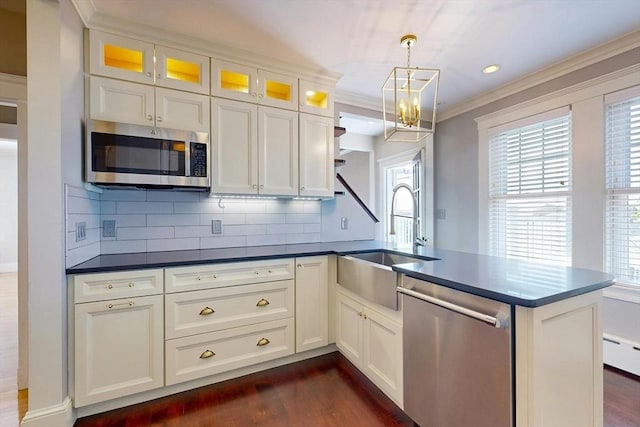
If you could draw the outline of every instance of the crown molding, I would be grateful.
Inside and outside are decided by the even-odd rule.
[[[437,121],[442,121],[464,113],[498,100],[554,79],[625,52],[640,46],[640,30],[636,30],[612,41],[604,43],[586,51],[579,53],[553,65],[501,86],[494,90],[479,95],[445,110],[440,114]]]
[[[197,54],[209,56],[221,60],[241,63],[245,65],[286,74],[296,73],[299,77],[312,79],[316,81],[323,80],[327,83],[334,84],[342,75],[322,68],[291,63],[274,58],[241,49],[233,48],[190,36],[129,20],[115,18],[97,11],[91,0],[72,0],[85,26],[90,29],[102,31],[137,39],[151,43],[165,45]]]
[[[337,89],[335,95],[335,102],[339,103],[367,109],[373,110],[382,114],[382,99]]]

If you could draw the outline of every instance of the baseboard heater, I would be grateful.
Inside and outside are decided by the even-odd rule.
[[[627,372],[640,376],[640,343],[610,334],[604,332],[603,337],[603,359],[604,363]]]

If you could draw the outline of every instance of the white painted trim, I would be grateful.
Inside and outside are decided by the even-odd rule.
[[[414,148],[382,158],[376,160],[378,163],[385,167],[391,166],[397,163],[401,163],[404,159],[409,158],[409,161],[413,159],[413,158],[420,150],[424,146],[419,145]]]
[[[27,78],[23,76],[19,76],[8,74],[0,73],[0,99],[8,99],[15,102],[20,101],[26,101],[27,95]]]
[[[608,333],[603,333],[603,362],[606,364],[636,375],[640,375],[640,352],[635,348],[640,348],[640,343]]]
[[[615,103],[623,101],[640,96],[640,87],[636,86],[631,88],[625,89],[617,92],[611,93],[606,95],[604,100],[605,104]]]
[[[69,427],[73,426],[75,420],[73,412],[71,399],[67,396],[60,404],[55,405],[35,410],[28,410],[21,422],[20,426],[23,427]]]
[[[346,91],[342,90],[336,89],[335,94],[335,103],[339,103],[373,110],[382,114],[382,102],[381,98],[376,98],[364,95]]]
[[[507,108],[479,117],[475,119],[478,125],[478,222],[478,252],[482,254],[488,253],[488,216],[489,202],[488,191],[489,173],[488,142],[490,129],[499,126],[565,106],[569,106],[592,98],[601,97],[603,102],[606,94],[640,85],[640,63],[632,66],[601,76],[577,84]],[[599,150],[604,154],[604,139],[600,138],[600,147],[590,147],[594,150]],[[574,258],[574,265],[580,265],[581,261]],[[603,253],[604,248],[595,248]],[[603,122],[604,117],[600,117]],[[574,133],[578,130],[574,129]]]
[[[440,114],[437,121],[440,122],[498,100],[554,79],[625,52],[640,46],[640,29],[612,41],[602,44],[584,52],[572,56],[560,62],[530,74],[524,77],[501,86],[494,90],[481,94],[466,101],[446,109]]]
[[[615,299],[627,302],[631,302],[633,303],[640,304],[640,286],[636,285],[629,285],[621,283],[617,283],[612,286],[604,290],[604,296],[607,298]]]
[[[97,10],[92,0],[71,0],[71,2],[75,8],[77,12],[85,27],[89,27],[88,23],[92,21],[91,20],[93,16],[97,11]]]
[[[17,262],[12,262],[14,263],[4,263],[0,264],[0,273],[11,272],[17,272],[18,270],[18,266]]]
[[[493,112],[475,119],[479,128],[489,128],[567,105],[585,99],[600,95],[604,95],[640,84],[640,63],[635,65],[564,88],[504,109]]]

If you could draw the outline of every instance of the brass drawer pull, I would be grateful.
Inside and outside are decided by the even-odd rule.
[[[258,307],[263,307],[269,305],[270,303],[269,301],[263,298],[259,300],[256,305]]]
[[[215,311],[211,308],[207,306],[208,307],[203,308],[199,313],[199,315],[205,316],[208,315],[215,313]]]
[[[115,286],[113,284],[109,283],[107,285],[106,283],[106,288],[110,290],[114,288]],[[127,286],[130,288],[134,287],[136,285],[132,282],[128,282]]]
[[[215,356],[215,354],[214,352],[207,349],[199,356],[201,359],[205,359],[210,358],[214,356]]]
[[[264,346],[270,343],[270,341],[266,338],[261,338],[257,343],[256,345],[259,346]]]

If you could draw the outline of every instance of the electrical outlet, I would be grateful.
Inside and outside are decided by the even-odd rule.
[[[103,220],[102,235],[104,237],[116,237],[116,220]]]
[[[86,239],[86,222],[79,222],[75,224],[76,226],[76,242],[81,241]]]
[[[221,235],[223,234],[222,227],[222,220],[220,219],[215,219],[213,220],[212,221],[212,234],[215,235]]]
[[[347,230],[348,228],[348,218],[346,217],[341,217],[341,229],[343,230]]]
[[[436,209],[436,219],[440,219],[442,220],[446,219],[446,209]]]

